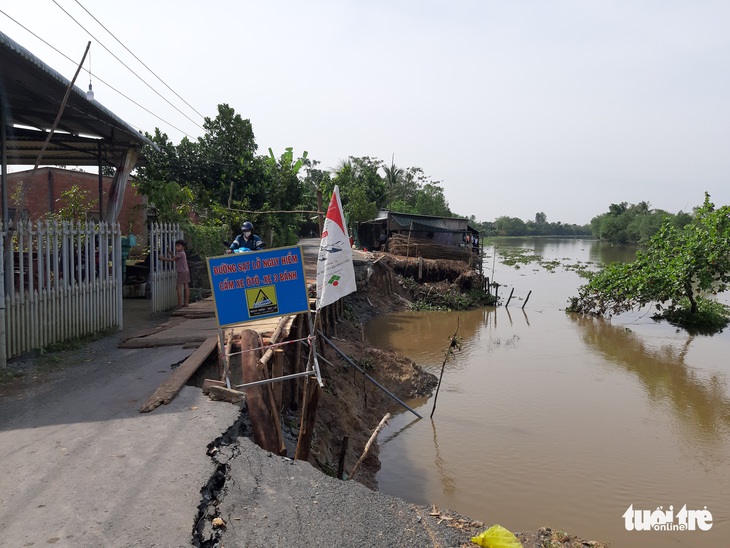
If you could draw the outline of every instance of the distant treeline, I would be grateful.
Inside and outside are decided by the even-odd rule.
[[[667,221],[673,226],[680,229],[692,221],[692,215],[681,211],[675,214],[659,209],[651,209],[648,202],[643,201],[636,204],[629,204],[625,202],[610,205],[608,212],[598,215],[591,220],[590,227],[593,236],[602,240],[617,244],[640,244],[647,241],[658,232],[664,222]]]
[[[560,221],[556,222],[548,222],[546,214],[542,212],[537,212],[534,220],[524,221],[518,218],[505,216],[498,217],[494,222],[490,222],[474,223],[474,225],[484,236],[588,236],[592,235],[591,225],[586,225],[564,224]]]
[[[539,211],[533,220],[524,221],[518,218],[505,216],[498,217],[494,222],[477,223],[472,216],[470,223],[485,236],[589,236],[615,244],[640,244],[649,240],[660,228],[665,221],[678,228],[682,228],[692,221],[692,215],[681,211],[675,214],[659,209],[651,209],[650,204],[644,201],[637,204],[629,204],[625,202],[610,205],[608,211],[594,217],[588,225],[564,224],[560,222],[548,222],[545,213]]]

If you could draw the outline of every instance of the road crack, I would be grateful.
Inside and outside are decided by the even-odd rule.
[[[219,548],[223,528],[213,526],[213,520],[220,517],[219,512],[219,506],[227,492],[226,483],[230,477],[230,462],[240,454],[240,447],[238,443],[238,437],[251,437],[252,433],[250,421],[246,407],[244,407],[232,425],[217,438],[208,444],[206,452],[215,465],[214,471],[204,486],[200,489],[201,499],[192,530],[192,544],[197,548]]]

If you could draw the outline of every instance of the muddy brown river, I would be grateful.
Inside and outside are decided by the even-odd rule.
[[[562,311],[582,280],[573,268],[602,261],[631,259],[634,252],[605,246],[590,240],[548,239],[500,240],[484,261],[486,273],[499,283],[504,302],[514,288],[511,305],[466,312],[410,312],[376,318],[365,327],[369,342],[401,352],[438,376],[449,338],[458,325],[463,347],[447,364],[433,420],[413,421],[410,413],[399,413],[380,435],[382,469],[378,476],[380,490],[423,505],[432,503],[516,531],[548,526],[619,547],[717,547],[730,545],[730,331],[713,336],[691,335],[666,323],[653,322],[649,309],[607,320],[579,318]],[[428,418],[434,398],[409,402]],[[502,262],[513,255],[516,247],[527,258],[513,267]]]

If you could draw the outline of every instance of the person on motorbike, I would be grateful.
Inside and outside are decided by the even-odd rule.
[[[253,234],[253,224],[247,221],[242,224],[240,233],[231,244],[226,253],[231,253],[240,250],[254,251],[263,249],[264,243],[258,235]]]

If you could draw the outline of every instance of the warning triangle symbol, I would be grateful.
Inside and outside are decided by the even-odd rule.
[[[255,305],[270,301],[269,297],[264,293],[263,289],[259,289],[259,292],[256,297],[254,301]]]

